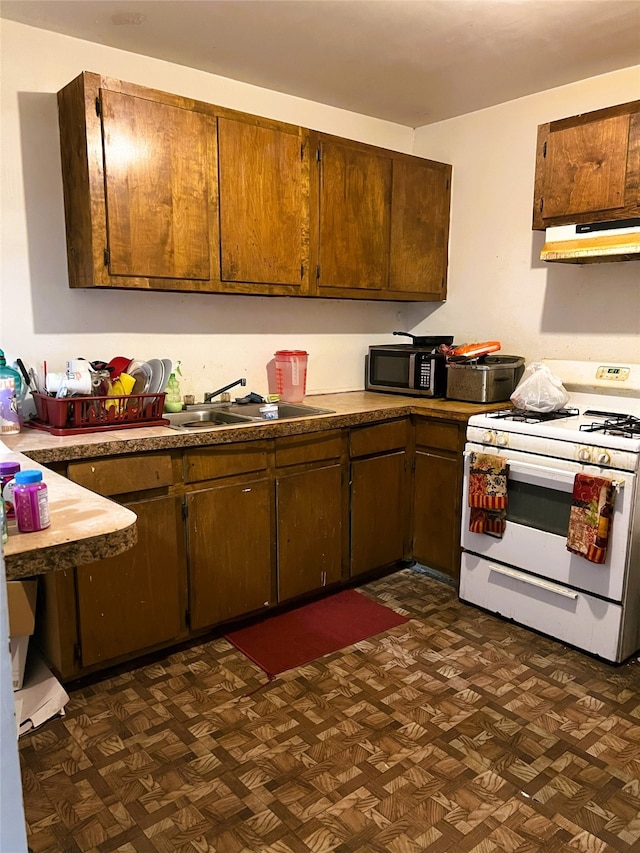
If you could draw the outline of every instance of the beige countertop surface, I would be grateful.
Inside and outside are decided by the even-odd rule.
[[[416,413],[465,423],[471,414],[508,407],[508,403],[488,405],[358,391],[339,393],[307,396],[304,403],[333,410],[333,414],[319,415],[302,419],[235,424],[194,432],[183,432],[163,426],[140,427],[76,435],[55,436],[45,431],[24,427],[20,433],[1,438],[10,451],[0,453],[0,461],[15,459],[25,468],[41,468],[49,490],[51,526],[42,532],[19,534],[13,521],[9,523],[9,541],[4,545],[7,579],[16,579],[72,567],[122,553],[135,544],[137,538],[135,513],[70,481],[43,466],[71,460],[165,449],[212,445],[314,432],[366,424]]]

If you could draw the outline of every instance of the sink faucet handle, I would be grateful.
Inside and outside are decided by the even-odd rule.
[[[246,386],[246,378],[241,378],[227,385],[220,388],[213,392],[208,392],[204,394],[204,402],[207,403],[219,395],[238,385]]]

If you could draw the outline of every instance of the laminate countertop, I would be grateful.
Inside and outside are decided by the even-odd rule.
[[[72,567],[122,553],[134,545],[137,539],[135,512],[70,481],[43,466],[58,462],[157,450],[221,444],[322,431],[368,424],[413,414],[464,422],[473,414],[507,407],[508,403],[488,405],[436,399],[432,400],[362,391],[306,396],[305,403],[332,410],[332,414],[318,415],[301,419],[280,420],[228,425],[195,432],[178,431],[165,426],[151,426],[75,435],[56,436],[44,431],[26,427],[18,434],[2,437],[8,451],[0,452],[0,461],[17,460],[24,468],[37,468],[43,471],[49,491],[51,526],[39,533],[18,534],[14,522],[10,522],[8,542],[4,546],[7,579],[17,579]]]

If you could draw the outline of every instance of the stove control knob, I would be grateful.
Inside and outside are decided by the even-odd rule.
[[[578,459],[584,462],[589,462],[591,459],[591,450],[587,447],[581,447],[578,452]]]
[[[610,454],[604,450],[600,450],[597,455],[596,460],[598,464],[604,465],[608,465],[611,461]]]
[[[498,446],[505,447],[508,443],[508,439],[506,435],[504,434],[497,434],[496,438],[496,442]]]
[[[483,444],[493,444],[495,436],[493,431],[489,430],[483,434],[482,441]]]

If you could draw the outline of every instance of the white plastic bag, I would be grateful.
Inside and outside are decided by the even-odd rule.
[[[546,365],[535,361],[528,365],[510,398],[517,408],[530,411],[543,413],[555,411],[566,405],[569,400],[569,395],[559,379],[553,375]]]

